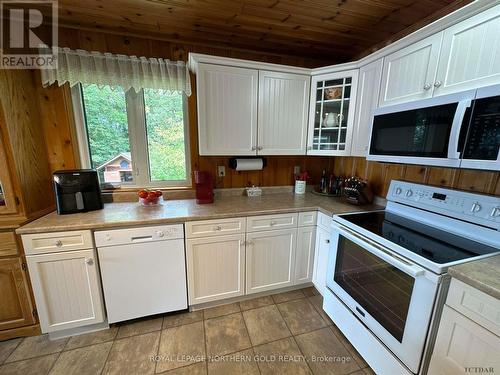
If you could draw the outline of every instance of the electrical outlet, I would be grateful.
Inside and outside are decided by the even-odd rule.
[[[221,165],[223,166],[217,166],[217,173],[218,177],[224,177],[226,175],[225,172],[225,166]]]
[[[294,166],[294,175],[299,175],[301,170],[301,167],[297,165],[298,166]]]

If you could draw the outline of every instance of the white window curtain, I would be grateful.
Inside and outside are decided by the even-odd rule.
[[[172,61],[160,58],[153,58],[119,55],[108,53],[90,52],[83,50],[72,50],[68,48],[58,48],[58,69],[42,70],[42,82],[45,87],[56,83],[62,85],[68,82],[72,87],[78,83],[117,86],[122,86],[126,92],[132,88],[137,92],[144,88],[183,91],[187,96],[191,95],[190,75],[184,61]]]

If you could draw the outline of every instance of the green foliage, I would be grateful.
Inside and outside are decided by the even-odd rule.
[[[181,93],[146,89],[144,93],[145,112],[151,179],[153,181],[186,180],[186,170],[185,147],[183,115],[183,99]],[[88,135],[91,153],[92,165],[95,168],[122,152],[130,152],[125,94],[121,88],[98,87],[94,85],[83,86],[83,94]]]
[[[108,86],[102,87],[98,87],[95,85],[85,85],[83,88],[83,95],[88,136],[92,163],[92,167],[96,168],[108,160],[123,152],[130,152],[125,96],[123,89],[118,87],[112,89]]]
[[[179,92],[171,92],[146,89],[144,95],[148,141],[149,154],[151,177],[152,181],[179,180],[186,180],[185,149],[182,94]]]

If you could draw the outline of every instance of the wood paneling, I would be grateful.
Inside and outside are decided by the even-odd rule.
[[[470,2],[470,0],[379,0],[375,1],[357,0],[332,1],[328,0],[238,0],[234,1],[216,0],[194,0],[190,1],[172,0],[88,0],[84,2],[73,0],[59,0],[59,26],[90,31],[104,31],[109,34],[144,36],[153,39],[168,40],[178,44],[205,45],[242,52],[259,50],[270,55],[287,55],[329,60],[330,63],[346,61],[377,44],[403,37],[414,30],[414,23],[421,27]],[[89,41],[94,47],[96,42]]]
[[[41,118],[44,134],[47,141],[47,155],[51,170],[53,171],[61,169],[73,169],[79,167],[79,162],[78,157],[75,153],[76,149],[73,144],[73,140],[77,140],[73,130],[75,129],[73,122],[74,117],[71,103],[70,90],[67,86],[62,89],[55,86],[47,88],[43,88],[40,81],[37,83],[37,89]]]
[[[10,167],[10,161],[11,153],[7,146],[8,145],[6,141],[8,136],[5,121],[4,113],[2,104],[0,102],[0,184],[4,201],[4,205],[0,207],[0,214],[9,214],[16,213],[18,209],[15,198],[14,185],[12,178],[12,172]]]
[[[12,179],[17,182],[19,191],[15,192],[20,200],[21,206],[25,214],[29,217],[46,209],[53,206],[53,197],[51,179],[42,126],[42,121],[39,110],[37,93],[38,85],[35,77],[40,73],[27,70],[0,70],[0,103],[3,109],[3,117],[1,123],[5,128],[8,141],[8,147],[12,153],[11,159],[13,163],[12,170],[13,174]]]
[[[387,193],[391,180],[395,179],[412,182],[432,185],[500,196],[500,173],[496,172],[469,170],[462,170],[450,168],[443,168],[415,165],[395,164],[383,163],[368,161],[364,158],[354,157],[336,157],[334,165],[334,173],[337,175],[354,175],[369,181],[375,193],[380,196],[385,197]]]
[[[416,31],[433,22],[438,19],[443,17],[462,7],[463,7],[472,2],[471,0],[457,0],[451,1],[448,5],[426,17],[419,20],[415,22],[411,25],[381,42],[375,44],[366,50],[356,55],[354,59],[359,59],[368,55]],[[420,3],[425,6],[426,1],[421,1]]]

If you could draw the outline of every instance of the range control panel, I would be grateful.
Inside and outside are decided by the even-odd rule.
[[[464,220],[488,226],[496,226],[493,224],[500,224],[500,197],[465,192],[461,191],[405,182],[402,181],[392,180],[387,196],[387,200],[397,202]]]

